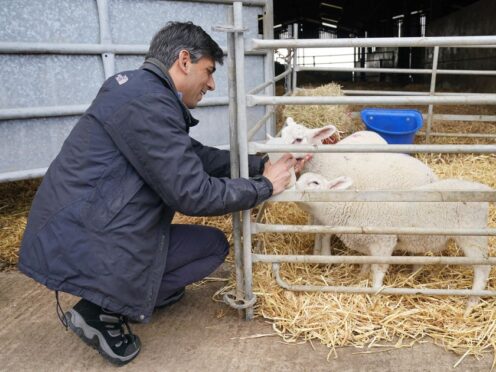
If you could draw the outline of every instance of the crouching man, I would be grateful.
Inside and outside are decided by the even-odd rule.
[[[141,347],[139,338],[131,332],[127,319],[148,323],[154,308],[170,305],[183,297],[186,285],[199,280],[213,272],[225,259],[229,246],[225,236],[220,230],[204,226],[171,224],[175,211],[190,215],[218,215],[251,208],[283,190],[290,180],[290,170],[297,162],[288,154],[272,165],[253,155],[249,158],[250,179],[230,179],[229,152],[205,146],[189,136],[189,129],[199,122],[190,115],[189,109],[194,108],[207,92],[215,89],[214,75],[216,62],[223,64],[223,52],[205,31],[193,23],[173,23],[167,25],[154,36],[144,63],[139,69],[120,73],[105,82],[91,105],[75,126],[48,170],[34,200],[21,246],[19,268],[25,274],[55,291],[60,320],[84,341],[97,349],[107,360],[120,365],[127,363],[137,356]],[[73,308],[64,313],[58,301],[59,290],[82,298]]]

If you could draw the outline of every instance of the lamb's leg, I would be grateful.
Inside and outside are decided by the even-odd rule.
[[[485,236],[456,236],[454,239],[458,245],[463,251],[466,257],[481,258],[488,258],[488,238]],[[483,290],[486,288],[491,269],[491,265],[474,265],[474,276],[472,289],[477,290]],[[465,316],[468,316],[472,310],[478,303],[480,299],[479,296],[470,296],[467,302],[467,308],[466,306]]]
[[[330,246],[331,235],[329,234],[320,234],[321,242],[321,254],[330,256],[331,254],[331,244]]]
[[[315,233],[314,247],[313,254],[316,255],[321,255],[322,253],[322,234],[318,233],[316,235]]]
[[[365,278],[369,276],[371,269],[371,265],[369,264],[363,264],[360,269],[359,276],[363,278]]]
[[[376,241],[369,246],[369,252],[371,256],[384,257],[389,257],[391,256],[397,241],[396,236],[388,236]],[[383,282],[385,274],[388,270],[389,264],[371,264],[372,278],[372,287],[378,290],[383,286]]]

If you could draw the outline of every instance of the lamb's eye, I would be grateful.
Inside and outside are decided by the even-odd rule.
[[[298,143],[300,143],[304,140],[301,138],[296,138],[295,140],[294,138],[293,144]]]
[[[321,184],[317,181],[313,181],[309,183],[311,184],[310,185],[314,186],[318,186]]]

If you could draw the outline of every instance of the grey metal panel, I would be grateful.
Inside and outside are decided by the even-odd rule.
[[[65,43],[99,43],[99,31],[96,1],[88,0],[0,0],[0,41],[44,42]]]
[[[104,80],[104,72],[101,55],[55,54],[0,54],[0,109],[7,109],[75,105],[89,105],[95,96]],[[97,0],[0,0],[0,42],[63,43],[100,44],[100,36]],[[154,34],[169,21],[191,21],[203,27],[222,47],[226,47],[226,33],[212,31],[213,26],[226,24],[227,5],[180,1],[144,0],[108,0],[112,44],[125,44],[148,45]],[[76,116],[32,119],[0,120],[0,183],[3,174],[47,167],[58,152],[64,140],[77,120]],[[202,122],[191,132],[194,137],[209,145],[225,145],[229,143],[227,106],[200,107],[193,112]],[[263,56],[247,56],[246,63],[247,90],[264,81]],[[259,6],[244,7],[244,23],[249,29],[245,38],[258,37],[258,16],[264,9]],[[115,72],[138,68],[143,63],[144,55],[115,55]],[[208,93],[207,97],[228,97],[227,68],[219,65],[215,76],[217,90]],[[262,107],[249,108],[248,126],[252,126],[263,114]],[[263,131],[255,138],[263,138]]]
[[[226,47],[226,35],[222,32],[211,31],[213,26],[226,24],[227,5],[221,4],[189,3],[182,1],[133,0],[110,0],[110,20],[113,43],[121,44],[148,44],[155,33],[169,21],[190,21],[202,27],[222,47]],[[244,7],[244,25],[249,28],[246,37],[258,37],[258,24],[257,15],[262,12],[260,7]]]
[[[0,121],[0,173],[9,172],[47,167],[51,161],[57,154],[63,142],[76,122],[79,117],[64,117],[62,118],[46,118],[27,120],[12,120]]]
[[[53,55],[0,55],[0,104],[0,108],[9,108],[83,104],[90,103],[98,91],[104,76],[101,58],[97,56]]]

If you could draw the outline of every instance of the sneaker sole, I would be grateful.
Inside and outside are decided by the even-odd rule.
[[[88,345],[97,350],[103,358],[116,365],[121,366],[127,364],[139,354],[141,347],[139,347],[135,353],[125,357],[119,356],[112,351],[105,340],[104,336],[96,329],[88,325],[80,315],[72,309],[65,313],[65,315],[69,328],[83,341]]]

